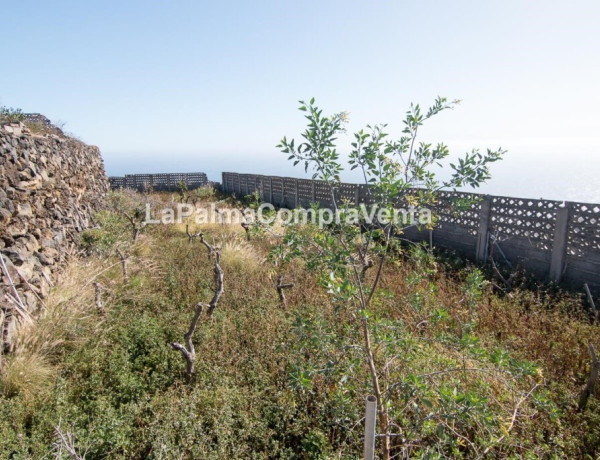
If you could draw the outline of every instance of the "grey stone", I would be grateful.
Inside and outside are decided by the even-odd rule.
[[[37,295],[43,298],[48,294],[49,282],[62,261],[61,254],[75,243],[75,229],[83,228],[82,222],[103,203],[108,193],[109,187],[99,150],[69,137],[32,135],[24,126],[0,127],[0,246],[10,275],[13,279],[27,308],[33,312],[37,304]]]

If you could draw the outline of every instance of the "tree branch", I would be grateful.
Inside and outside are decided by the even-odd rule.
[[[129,282],[128,269],[127,264],[127,260],[129,256],[124,254],[119,247],[116,250],[119,257],[121,261],[124,281],[125,285]]]
[[[281,304],[286,307],[287,301],[284,291],[285,289],[289,289],[294,287],[294,283],[290,283],[284,284],[283,281],[283,275],[279,274],[277,280],[276,289],[278,293],[280,300]]]
[[[102,301],[101,294],[103,287],[100,283],[96,282],[93,283],[95,290],[95,301],[98,312],[103,316],[107,315],[106,314],[106,313],[104,305]]]
[[[592,361],[590,371],[590,375],[587,382],[586,386],[580,396],[578,407],[581,412],[586,408],[589,397],[594,394],[595,387],[599,372],[600,368],[600,362],[597,357],[595,351],[594,346],[590,343],[588,347],[590,355]]]
[[[200,302],[196,305],[194,314],[187,333],[184,335],[185,345],[177,342],[171,343],[171,347],[175,350],[180,351],[186,361],[186,372],[189,378],[192,378],[195,373],[195,365],[196,357],[195,348],[193,343],[193,339],[198,323],[205,308],[207,309],[207,316],[211,316],[214,310],[217,306],[220,298],[223,293],[224,289],[223,277],[224,273],[220,265],[221,248],[215,251],[215,265],[214,269],[216,281],[215,293],[209,304]],[[211,252],[213,247],[209,246]]]

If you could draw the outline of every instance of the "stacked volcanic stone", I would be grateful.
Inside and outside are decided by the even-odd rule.
[[[35,311],[41,300],[47,295],[54,271],[58,269],[74,243],[76,234],[90,226],[91,213],[103,205],[109,188],[100,151],[97,147],[87,145],[73,138],[51,134],[40,136],[32,135],[22,123],[11,123],[0,127],[0,251],[4,264],[0,273],[0,314],[3,348],[10,348],[10,336],[19,317],[25,318]]]

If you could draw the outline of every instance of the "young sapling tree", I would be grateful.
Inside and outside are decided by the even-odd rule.
[[[347,117],[345,112],[326,117],[312,98],[309,102],[300,101],[300,109],[309,122],[300,142],[284,137],[278,146],[296,165],[303,164],[305,171],[312,171],[312,178],[322,180],[328,187],[332,211],[342,217],[334,224],[325,226],[314,234],[313,247],[319,248],[312,255],[308,254],[309,265],[319,269],[323,276],[323,283],[336,304],[348,308],[362,331],[364,354],[371,380],[372,390],[377,400],[382,457],[387,460],[391,458],[394,421],[390,420],[388,392],[390,385],[384,386],[385,369],[378,362],[369,326],[370,308],[381,281],[384,265],[393,241],[409,223],[404,220],[399,221],[379,219],[360,227],[343,218],[353,209],[338,198],[340,176],[344,169],[337,146],[338,136],[343,133]],[[416,140],[425,121],[454,106],[459,102],[449,102],[444,98],[437,98],[432,106],[424,113],[418,105],[411,105],[406,115],[401,137],[394,140],[388,138],[385,125],[370,126],[355,133],[348,162],[352,170],[358,169],[363,178],[369,201],[374,204],[376,210],[392,215],[399,204],[405,203],[417,209],[434,205],[438,191],[445,189],[454,189],[465,186],[477,187],[490,178],[489,164],[502,159],[503,149],[489,150],[485,153],[473,150],[447,166],[451,172],[449,179],[440,179],[436,171],[450,155],[449,147],[442,143],[434,145]],[[368,276],[370,266],[376,267],[373,277]]]

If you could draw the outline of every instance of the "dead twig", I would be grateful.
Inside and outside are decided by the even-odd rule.
[[[588,285],[587,283],[584,283],[584,288],[586,292],[587,297],[590,304],[594,313],[594,315],[593,324],[599,323],[598,322],[599,318],[599,312],[596,306],[592,295]]]
[[[294,287],[294,283],[283,283],[283,275],[279,274],[277,278],[276,290],[277,290],[282,307],[287,305],[287,300],[284,291],[285,289],[289,289]]]
[[[54,444],[58,451],[56,457],[58,459],[62,458],[62,450],[64,449],[71,458],[75,460],[85,460],[85,455],[80,455],[75,448],[74,443],[73,434],[69,431],[65,433],[61,428],[61,423],[60,418],[58,424],[55,428],[55,433],[57,440]]]
[[[586,386],[580,395],[578,407],[580,411],[585,410],[589,397],[594,394],[595,387],[599,372],[600,368],[600,363],[595,352],[594,346],[590,342],[588,348],[590,355],[592,361],[590,369],[590,374]]]
[[[518,412],[521,406],[535,391],[542,383],[536,383],[534,387],[525,395],[520,399],[514,409],[512,417],[509,425],[506,429],[505,433],[492,444],[493,445],[488,446],[479,458],[484,458],[488,452],[496,445],[503,441],[514,427],[518,416]]]
[[[5,275],[7,279],[8,283],[12,289],[14,296],[18,303],[20,307],[24,310],[26,310],[26,309],[21,299],[14,283],[11,277],[4,260],[4,255],[0,253],[0,259],[2,270]]]
[[[510,291],[513,289],[516,278],[519,272],[518,268],[511,273],[508,277],[503,276],[500,270],[495,261],[494,256],[494,248],[497,247],[501,252],[501,250],[497,243],[497,239],[495,235],[491,235],[492,244],[491,245],[489,257],[493,270],[497,277],[501,280],[504,285],[504,289],[500,288],[506,291]],[[512,270],[512,267],[505,256],[504,258],[507,263]],[[505,254],[501,253],[503,256]]]
[[[223,214],[221,210],[222,209],[216,208],[215,210],[217,214],[219,217],[220,224],[223,226],[225,224]]]
[[[0,349],[0,356],[5,353],[10,352],[12,344],[10,338],[10,327],[13,320],[13,313],[14,307],[10,304],[8,294],[5,294],[5,298],[7,301],[7,306],[2,309],[2,320],[3,318],[2,327],[2,345]]]

